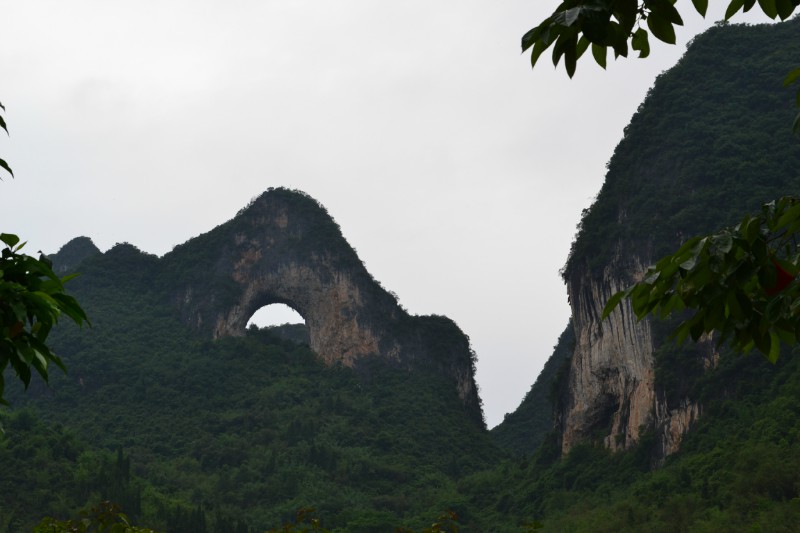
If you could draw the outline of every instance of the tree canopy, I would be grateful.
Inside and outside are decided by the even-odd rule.
[[[613,51],[614,58],[627,57],[630,49],[638,53],[640,58],[646,58],[650,52],[650,34],[668,44],[676,44],[675,26],[683,26],[683,20],[673,0],[563,0],[553,13],[538,25],[526,32],[521,41],[522,51],[531,50],[531,66],[535,66],[542,54],[552,47],[552,63],[557,67],[562,58],[568,75],[572,77],[576,70],[577,62],[589,48],[596,63],[605,69],[609,49]],[[738,13],[751,11],[757,3],[762,12],[772,19],[787,20],[800,4],[800,0],[731,0],[725,12],[726,21]],[[691,0],[697,12],[705,17],[709,0]],[[784,85],[791,85],[800,79],[800,67],[789,72],[784,81]],[[793,130],[800,133],[800,112],[794,120]],[[797,94],[797,105],[800,106],[800,88]]]
[[[37,259],[19,252],[25,245],[16,234],[0,233],[0,242],[5,246],[0,253],[0,404],[5,403],[3,370],[10,364],[26,387],[30,384],[32,367],[47,381],[49,364],[53,363],[65,370],[64,365],[47,344],[48,334],[62,313],[66,315],[80,325],[88,321],[84,311],[75,299],[64,292],[64,283],[73,276],[59,278],[52,269],[50,261],[43,254]],[[13,172],[5,160],[0,159],[0,166],[13,176]],[[0,114],[0,127],[8,133],[6,122]],[[0,103],[0,109],[6,110]]]
[[[88,321],[85,313],[76,300],[65,292],[64,283],[74,276],[60,278],[55,274],[49,261],[42,253],[39,259],[20,253],[24,244],[15,234],[1,233],[0,240],[5,246],[0,253],[0,404],[5,402],[3,397],[4,387],[3,371],[9,363],[27,388],[31,378],[31,368],[35,369],[46,382],[48,378],[48,366],[53,363],[65,370],[64,365],[47,344],[48,335],[62,313],[80,325]]]
[[[644,280],[614,295],[605,306],[604,317],[611,313],[625,297],[630,297],[633,309],[639,319],[651,313],[659,314],[662,318],[688,308],[696,310],[692,316],[680,323],[675,334],[680,341],[690,335],[693,340],[713,331],[718,331],[720,342],[730,339],[736,348],[748,351],[755,346],[773,363],[779,357],[781,341],[794,346],[800,339],[800,292],[793,281],[797,274],[799,261],[796,236],[800,223],[800,207],[796,198],[786,197],[764,205],[761,215],[746,216],[738,226],[686,241],[677,252],[663,258],[647,271]],[[648,57],[650,50],[649,34],[668,44],[676,43],[675,26],[683,26],[683,20],[672,0],[564,0],[552,14],[522,37],[522,51],[531,50],[531,65],[535,65],[543,53],[552,47],[552,62],[557,67],[563,57],[566,72],[571,78],[576,70],[577,61],[590,47],[595,62],[606,69],[608,50],[613,50],[615,58],[628,56],[629,49],[639,52],[639,58]],[[800,4],[800,0],[730,0],[725,13],[726,22],[737,13],[750,11],[757,3],[762,12],[772,19],[787,20]],[[800,68],[794,68],[783,79],[784,86],[792,85],[800,79]],[[708,0],[691,0],[697,12],[706,16]],[[793,130],[800,133],[800,112],[793,122]],[[795,101],[800,107],[800,88]]]
[[[716,331],[720,343],[730,339],[735,347],[747,351],[755,347],[774,363],[779,358],[781,341],[792,347],[800,341],[800,284],[796,280],[800,258],[798,250],[798,234],[800,230],[800,198],[784,197],[764,205],[760,214],[754,216],[746,215],[738,225],[708,235],[690,238],[674,253],[663,258],[646,272],[643,280],[611,297],[605,306],[603,317],[608,316],[624,297],[630,297],[633,310],[639,319],[651,313],[663,317],[689,309],[695,311],[679,324],[674,333],[680,342],[689,336],[696,341],[703,335]]]
[[[535,65],[542,53],[552,46],[552,61],[556,67],[563,57],[566,70],[570,77],[574,75],[577,61],[591,45],[592,56],[601,67],[606,67],[608,49],[613,50],[615,58],[628,56],[629,49],[639,52],[639,58],[648,57],[650,50],[649,34],[668,44],[676,43],[675,26],[683,26],[683,20],[673,1],[667,0],[566,0],[558,5],[552,14],[522,37],[523,52],[531,48],[531,64]],[[785,20],[793,14],[800,2],[796,0],[758,0],[759,7],[769,18]],[[726,21],[740,11],[747,12],[756,5],[756,0],[731,0],[725,14]],[[707,11],[708,0],[692,0],[694,8],[704,17]]]

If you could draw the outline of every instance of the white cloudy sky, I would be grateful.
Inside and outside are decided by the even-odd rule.
[[[271,0],[0,1],[0,97],[12,137],[0,139],[0,155],[11,164],[17,177],[0,182],[0,230],[23,235],[32,250],[54,251],[74,236],[88,235],[103,251],[124,240],[156,255],[231,218],[248,201],[272,185],[304,189],[327,207],[370,270],[413,314],[447,314],[470,336],[479,359],[477,376],[490,428],[515,409],[537,376],[570,315],[565,291],[557,272],[565,261],[579,216],[602,185],[605,165],[625,126],[657,74],[676,62],[687,40],[719,17],[719,12],[704,21],[682,0],[686,23],[676,47],[654,45],[650,59],[617,61],[605,72],[585,58],[572,81],[544,59],[534,71],[519,50],[520,36],[554,9],[555,0],[406,0]]]

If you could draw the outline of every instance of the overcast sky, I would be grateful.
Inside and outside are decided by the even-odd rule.
[[[626,125],[658,73],[676,63],[688,39],[720,17],[718,13],[703,21],[686,0],[678,1],[688,26],[680,30],[678,47],[654,43],[650,59],[613,61],[605,72],[584,57],[573,81],[544,58],[534,71],[519,49],[520,37],[555,8],[548,0],[429,0],[141,1],[0,1],[0,98],[12,136],[0,139],[0,156],[11,164],[17,177],[0,182],[0,230],[21,235],[32,251],[54,252],[74,236],[88,235],[102,251],[122,241],[159,255],[227,220],[267,187],[284,186],[303,190],[325,205],[372,273],[413,314],[447,314],[469,335],[479,359],[477,376],[490,428],[515,409],[534,381],[570,316],[566,292],[559,275],[581,214],[602,185],[606,164]]]

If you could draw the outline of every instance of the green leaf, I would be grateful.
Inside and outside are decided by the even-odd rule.
[[[552,59],[554,66],[557,66],[562,56],[564,56],[567,51],[571,49],[574,55],[575,48],[577,45],[577,31],[568,29],[561,33],[553,46]]]
[[[63,293],[53,294],[52,298],[58,302],[59,309],[76,323],[77,325],[82,326],[83,322],[91,325],[85,312],[80,306],[75,298],[69,295]]]
[[[796,6],[794,4],[791,0],[775,0],[776,9],[781,20],[785,20],[789,18],[792,14]]]
[[[670,0],[651,0],[650,5],[651,10],[650,17],[654,14],[672,24],[681,26],[683,23],[682,19],[679,13]]]
[[[626,291],[620,291],[612,295],[609,299],[606,304],[603,310],[602,315],[602,319],[607,318],[611,313],[619,304],[621,302],[622,298],[626,296]]]
[[[670,44],[676,44],[676,37],[672,23],[661,17],[656,15],[655,13],[652,13],[647,19],[648,27],[655,37],[664,42]]]
[[[797,81],[798,78],[800,78],[800,67],[798,67],[789,72],[785,78],[783,82],[784,87],[786,87]]]
[[[796,222],[800,217],[800,204],[798,204],[793,206],[788,209],[781,215],[776,224],[775,227],[776,230],[781,229],[793,222]]]
[[[649,42],[648,37],[648,32],[642,28],[638,28],[634,33],[631,39],[631,45],[634,51],[639,51],[639,58],[645,58],[649,56],[650,50]]]
[[[6,131],[7,135],[8,133],[8,131],[6,123],[3,118],[4,117],[0,116],[0,128],[1,128]]]
[[[10,358],[10,362],[18,376],[23,383],[26,391],[30,383],[31,375],[29,367],[22,356],[24,354],[18,349],[14,355]]]
[[[577,43],[576,50],[576,59],[580,59],[587,49],[590,43],[590,41],[585,36],[581,36]]]
[[[701,16],[705,17],[707,10],[708,4],[708,0],[692,0],[694,6],[697,11]]]
[[[592,43],[591,48],[593,56],[597,64],[601,66],[604,69],[606,69],[607,61],[607,46],[602,46]]]
[[[564,25],[568,26],[572,26],[578,19],[582,9],[581,5],[567,10],[564,13]]]
[[[541,55],[549,46],[549,44],[546,44],[542,41],[537,41],[532,50],[531,55],[531,67],[533,68]]]
[[[775,0],[758,0],[759,5],[761,9],[766,15],[772,19],[776,18],[778,13],[777,12],[776,4]]]
[[[522,51],[523,53],[529,48],[537,43],[542,41],[541,37],[544,30],[545,25],[549,23],[550,19],[546,19],[543,23],[527,32],[523,36],[521,40]]]
[[[716,237],[713,242],[714,245],[713,250],[716,255],[725,254],[730,251],[733,245],[733,241],[730,235],[724,234]]]
[[[6,244],[9,248],[13,248],[15,246],[19,243],[20,239],[17,235],[5,233],[1,233],[0,236],[0,241]]]
[[[770,331],[770,347],[768,352],[767,357],[770,362],[774,364],[776,363],[780,355],[780,339],[778,335],[774,331]]]
[[[681,263],[680,263],[679,267],[685,271],[689,271],[693,269],[694,269],[697,264],[697,256],[693,256],[686,260]]]
[[[630,33],[618,24],[612,21],[608,24],[607,28],[609,35],[609,41],[615,53],[615,58],[622,56],[623,57],[627,57],[628,51],[628,40]]]
[[[13,172],[10,167],[6,162],[5,160],[1,159],[0,160],[0,167],[1,167],[7,171],[12,177],[14,176]]]
[[[781,341],[788,346],[794,346],[797,342],[797,338],[793,330],[783,329],[778,329],[776,332]]]
[[[731,1],[726,10],[725,17],[726,22],[728,20],[740,10],[744,7],[744,0],[731,0]]]
[[[571,39],[568,43],[565,49],[564,53],[564,57],[565,67],[570,78],[573,77],[576,69],[577,57],[577,39]]]

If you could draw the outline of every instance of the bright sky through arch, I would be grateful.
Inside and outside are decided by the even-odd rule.
[[[254,324],[260,328],[276,325],[291,324],[305,324],[305,321],[302,316],[293,309],[287,305],[278,303],[265,306],[259,309],[249,320],[247,326]]]

